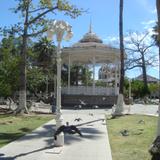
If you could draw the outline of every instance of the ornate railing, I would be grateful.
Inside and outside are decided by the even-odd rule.
[[[77,95],[117,95],[117,90],[116,92],[114,87],[107,87],[109,88],[97,86],[94,88],[91,86],[70,86],[70,88],[66,87],[62,87],[62,94],[70,95],[68,94]],[[118,91],[118,88],[117,89]]]

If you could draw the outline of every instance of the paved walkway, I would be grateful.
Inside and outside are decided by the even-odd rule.
[[[94,113],[85,112],[73,111],[69,114],[67,111],[63,111],[63,115],[65,122],[67,121],[71,124],[78,125],[79,130],[80,129],[84,136],[82,138],[78,135],[65,135],[65,145],[62,147],[54,147],[53,140],[53,134],[55,127],[55,121],[51,121],[31,133],[5,146],[0,149],[0,160],[112,160],[111,153],[106,126],[105,121],[103,121],[104,117],[104,113],[98,113],[94,112]],[[76,117],[77,118],[81,118],[83,120],[79,122],[74,121]]]
[[[27,135],[7,145],[0,149],[0,160],[112,160],[110,146],[108,138],[108,135],[105,122],[101,119],[105,119],[104,114],[110,114],[112,111],[112,109],[98,109],[96,110],[63,110],[63,115],[65,122],[67,121],[71,124],[78,125],[78,127],[83,133],[84,137],[80,137],[79,135],[65,135],[65,143],[64,147],[54,147],[53,138],[53,134],[55,130],[55,121],[53,120],[49,122]],[[132,114],[144,114],[157,116],[158,105],[147,105],[137,104],[135,105],[131,105],[131,107],[125,105],[125,112],[128,112]],[[74,122],[75,118],[80,118],[83,120],[79,122]],[[50,112],[49,108],[47,109],[41,111]]]

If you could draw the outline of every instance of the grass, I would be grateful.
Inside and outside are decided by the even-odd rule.
[[[134,115],[127,115],[129,116],[124,116],[113,119],[107,120],[107,125],[111,147],[112,152],[113,160],[140,160],[138,159],[146,160],[150,160],[151,158],[150,154],[149,154],[148,150],[155,137],[156,133],[157,118],[155,117],[148,116]],[[125,130],[125,128],[128,132],[128,136],[122,136],[121,131]]]
[[[43,115],[42,116],[38,115],[20,116],[16,116],[0,115],[0,147],[1,147],[22,136],[30,132],[41,125],[50,120],[53,119],[53,116]]]

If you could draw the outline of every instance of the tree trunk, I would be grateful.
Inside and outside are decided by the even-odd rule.
[[[124,105],[123,94],[124,78],[124,50],[123,35],[123,0],[120,0],[119,11],[119,31],[120,47],[120,58],[121,64],[120,79],[120,85],[118,98],[117,103],[115,110],[113,114],[113,116],[120,115],[122,115]]]
[[[119,90],[120,94],[124,94],[123,93],[124,88],[123,90],[124,82],[124,50],[123,35],[123,0],[120,0],[120,6],[119,21],[119,32],[120,46],[120,56],[121,64],[120,79],[120,88]]]
[[[27,44],[27,35],[26,37],[27,30],[25,29],[23,37],[22,49],[21,54],[20,70],[20,84],[19,99],[19,107],[17,111],[18,112],[22,114],[23,114],[26,109],[26,112],[28,112],[26,105],[26,60]]]
[[[156,0],[157,15],[158,21],[158,42],[160,42],[160,0]],[[159,110],[158,114],[159,113],[158,121],[157,132],[157,136],[160,135],[160,81],[159,84],[159,107],[158,112]],[[158,43],[159,53],[159,81],[160,79],[160,43]]]
[[[147,80],[146,66],[145,63],[144,53],[140,55],[142,55],[142,68],[143,76],[144,86],[144,90],[147,95],[149,91]]]
[[[26,1],[26,10],[25,10],[26,12],[24,26],[24,31],[22,37],[22,44],[21,53],[20,70],[20,82],[19,99],[19,105],[17,111],[16,109],[16,113],[18,113],[22,114],[26,111],[28,114],[28,110],[26,104],[26,62],[27,46],[27,40],[28,36],[27,38],[28,26],[28,18],[29,4],[29,0],[28,3]]]

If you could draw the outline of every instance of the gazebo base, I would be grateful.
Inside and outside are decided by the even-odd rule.
[[[117,103],[117,96],[113,96],[99,95],[62,95],[62,108],[72,108],[79,109],[77,108],[81,109],[80,108],[84,109],[91,108],[109,108],[113,106],[113,105]]]

